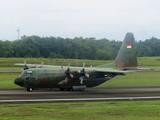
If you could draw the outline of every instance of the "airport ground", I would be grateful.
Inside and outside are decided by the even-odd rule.
[[[0,119],[21,119],[28,120],[32,119],[36,120],[43,119],[63,119],[67,120],[71,119],[82,120],[86,120],[90,119],[95,120],[109,119],[118,120],[130,119],[143,120],[141,119],[149,120],[160,119],[160,113],[159,115],[160,107],[160,86],[156,87],[112,87],[104,88],[100,87],[94,88],[89,88],[84,91],[60,91],[57,89],[48,90],[50,89],[39,89],[32,92],[28,92],[24,89],[14,89],[6,90],[4,89],[0,91]],[[22,100],[20,101],[13,101],[15,100]],[[8,101],[3,101],[5,100],[10,100]]]

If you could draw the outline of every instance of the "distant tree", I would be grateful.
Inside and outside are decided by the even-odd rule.
[[[122,43],[122,41],[109,40],[105,38],[100,39],[98,40],[93,37],[91,38],[76,37],[73,39],[69,38],[53,37],[54,36],[48,37],[41,37],[33,35],[29,36],[23,35],[20,40],[10,41],[4,41],[0,40],[0,57],[33,57],[54,58],[68,58],[75,59],[75,52],[79,52],[78,58],[81,59],[88,59],[95,60],[93,59],[104,60],[114,60],[119,50]],[[143,41],[136,42],[137,50],[137,54],[139,57],[148,56],[160,56],[160,39],[158,39],[154,37],[150,38],[152,39],[147,39]]]

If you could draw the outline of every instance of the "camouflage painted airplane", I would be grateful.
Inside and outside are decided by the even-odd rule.
[[[86,67],[85,69],[85,64],[83,64],[83,67],[70,67],[70,63],[68,66],[61,66],[47,65],[43,65],[43,62],[41,65],[27,64],[22,64],[18,63],[14,65],[25,65],[24,71],[21,73],[20,77],[16,78],[14,82],[16,84],[22,87],[26,87],[28,92],[29,91],[33,91],[34,88],[58,88],[62,91],[67,90],[67,91],[74,90],[83,90],[87,87],[93,87],[101,84],[105,82],[118,75],[125,75],[125,73],[130,73],[140,71],[144,71],[142,72],[149,71],[155,71],[151,69],[147,69],[139,68],[137,64],[135,41],[133,33],[127,33],[114,63],[108,64],[92,67]],[[35,68],[29,68],[31,67],[37,67]]]

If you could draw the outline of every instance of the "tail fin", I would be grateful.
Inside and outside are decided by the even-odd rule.
[[[126,69],[128,66],[128,68],[131,67],[137,67],[137,58],[136,54],[135,41],[133,33],[127,33],[123,42],[120,49],[115,61],[116,63],[116,67],[122,70]]]

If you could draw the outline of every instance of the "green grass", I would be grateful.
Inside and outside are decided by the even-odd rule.
[[[156,57],[138,57],[138,60],[151,61],[160,61],[160,57],[158,56],[154,56]]]
[[[69,62],[70,64],[71,62],[71,66],[76,66],[76,60],[74,59],[57,59],[41,58],[26,58],[27,63],[34,64],[41,64],[41,62],[44,62],[44,64],[55,65],[60,65],[67,66]],[[156,65],[160,66],[160,57],[138,57],[138,65],[141,66],[158,66]],[[0,58],[0,67],[14,67],[14,64],[17,63],[24,63],[24,58]],[[83,64],[84,62],[86,66],[92,66],[90,65],[94,66],[110,63],[114,62],[114,60],[88,60],[78,59],[78,66],[83,66]]]
[[[0,67],[0,71],[21,71],[23,68],[24,67]]]
[[[20,74],[16,73],[2,73],[4,74],[0,74],[0,89],[7,89],[18,88],[22,88],[14,84],[14,82],[15,78],[19,77]]]
[[[156,73],[138,73],[126,74],[126,76],[117,76],[114,78],[113,78],[110,80],[98,86],[99,87],[130,87],[145,86],[160,86],[160,73],[158,72],[154,72]]]
[[[160,70],[160,66],[138,66],[144,68],[148,68],[156,70],[158,70],[156,69]]]
[[[28,64],[41,64],[42,62],[47,65],[59,65],[68,66],[68,63],[72,64],[70,65],[72,66],[76,66],[76,60],[74,59],[57,59],[41,58],[27,58],[25,59]],[[0,67],[14,67],[14,64],[17,63],[24,63],[24,58],[0,58]],[[91,66],[91,65],[95,66],[98,65],[105,64],[113,62],[113,60],[106,60],[108,61],[104,60],[86,60],[78,59],[78,66],[83,66],[84,61],[86,66]]]
[[[159,115],[160,107],[160,101],[132,101],[128,102],[98,102],[68,103],[50,103],[30,104],[1,104],[0,107],[0,119],[5,120],[9,120],[7,119],[14,120],[18,120],[22,119],[27,120],[52,120],[50,119],[57,120],[69,120],[73,119],[76,120],[106,120],[106,119],[113,120],[125,120],[123,119],[130,120],[143,120],[141,119],[150,120],[159,120],[160,118],[160,113]]]

